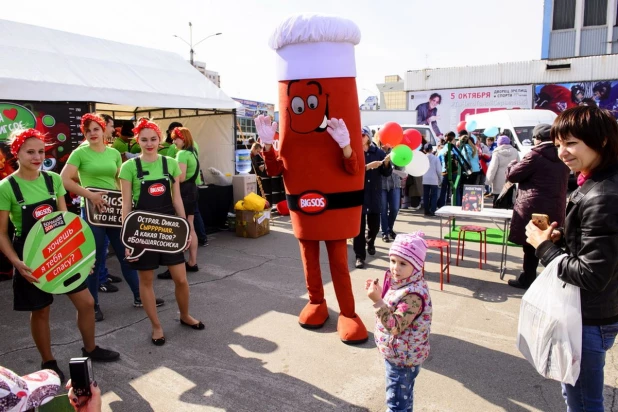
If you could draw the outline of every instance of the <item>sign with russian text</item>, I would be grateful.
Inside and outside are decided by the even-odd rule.
[[[131,252],[130,256],[126,259],[134,259],[139,257],[148,251],[164,253],[176,253],[184,251],[186,249],[190,231],[188,221],[180,217],[170,215],[141,211],[134,211],[127,215],[124,221],[121,237],[123,243]]]
[[[32,271],[32,275],[39,281],[33,285],[46,292],[54,294],[61,294],[69,292],[81,285],[94,267],[96,247],[92,231],[86,222],[78,216],[70,212],[54,212],[45,216],[37,222],[27,236],[24,248],[24,262]]]
[[[90,200],[86,199],[86,216],[89,223],[94,226],[111,227],[122,227],[122,199],[120,191],[109,190],[94,188],[86,188],[93,192],[106,192],[102,199],[108,204],[100,210],[95,207]]]
[[[451,130],[456,132],[457,124],[461,121],[465,121],[468,115],[477,114],[506,109],[532,109],[533,97],[532,85],[516,85],[514,86],[503,86],[421,91],[408,92],[408,110],[417,110],[417,125],[430,125],[437,136],[444,135]]]

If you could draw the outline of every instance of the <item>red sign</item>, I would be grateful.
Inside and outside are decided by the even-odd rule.
[[[57,236],[46,246],[43,249],[43,257],[46,259],[50,257],[54,252],[55,250],[60,248],[67,241],[82,229],[81,219],[75,219]]]
[[[151,185],[148,189],[148,191],[151,196],[159,196],[164,194],[166,190],[165,186],[160,183],[159,183]]]
[[[47,260],[36,269],[32,272],[32,276],[38,279],[51,269],[55,267],[62,260],[69,255],[83,244],[84,244],[86,240],[83,232],[80,232],[75,236],[67,243],[57,252],[56,252]]]
[[[298,206],[302,212],[309,214],[315,214],[320,213],[326,209],[327,205],[327,199],[323,194],[315,192],[310,192],[299,196],[298,202]]]

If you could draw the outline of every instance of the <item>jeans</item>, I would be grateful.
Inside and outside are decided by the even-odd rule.
[[[440,208],[446,205],[448,201],[452,194],[452,189],[449,181],[446,175],[443,178],[439,196],[437,203],[437,208]],[[455,195],[455,205],[460,207],[461,203],[461,197],[458,189]],[[455,182],[457,178],[457,173],[452,178],[453,182]]]
[[[539,260],[536,256],[536,250],[531,244],[525,243],[522,247],[524,252],[523,261],[523,272],[518,279],[521,284],[529,287],[535,280],[537,276],[537,271]]]
[[[353,249],[357,258],[359,258],[364,261],[366,258],[366,245],[373,246],[380,227],[380,214],[376,213],[369,214],[361,213],[361,222],[360,233],[353,239]],[[369,228],[367,237],[365,237],[365,230],[366,224]]]
[[[415,380],[421,369],[420,365],[413,367],[398,367],[385,360],[386,374],[386,403],[388,412],[413,412],[413,391]]]
[[[604,383],[604,369],[606,353],[613,345],[618,331],[618,323],[601,326],[583,326],[582,345],[582,357],[580,374],[575,386],[566,384],[562,384],[562,393],[567,405],[567,412],[600,412],[604,411],[603,397]]]
[[[399,188],[395,188],[389,191],[385,190],[381,191],[382,200],[381,203],[382,207],[381,214],[381,225],[383,234],[388,234],[393,232],[394,223],[398,214],[401,200],[401,191]]]
[[[423,185],[423,189],[424,193],[423,195],[424,209],[424,214],[434,214],[436,210],[437,206],[438,193],[440,189],[438,185]]]
[[[207,241],[207,236],[203,220],[200,213],[199,204],[198,200],[196,200],[195,210],[194,215],[194,227],[197,237],[199,241]]]
[[[125,247],[121,240],[121,227],[104,227],[91,225],[89,224],[94,236],[96,248],[96,257],[95,264],[92,275],[88,276],[88,288],[94,299],[95,305],[98,305],[99,272],[104,266],[107,253],[107,248],[103,247],[107,236],[113,248],[116,256],[120,264],[123,276],[133,293],[135,299],[140,298],[139,285],[139,280],[137,272],[129,267],[129,263],[124,259],[125,255]],[[85,212],[85,208],[82,208],[82,218],[87,221]]]
[[[106,263],[108,252],[109,244],[109,240],[106,235],[103,247],[105,250],[105,257],[102,263],[102,266],[99,271],[99,283],[106,283],[109,276],[109,272],[107,268]]]

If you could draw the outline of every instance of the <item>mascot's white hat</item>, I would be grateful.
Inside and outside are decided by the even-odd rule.
[[[360,42],[361,35],[358,26],[350,20],[338,17],[312,14],[303,14],[290,17],[280,24],[270,38],[269,45],[277,52],[277,77],[280,81],[300,79],[325,78],[356,77],[354,46]]]

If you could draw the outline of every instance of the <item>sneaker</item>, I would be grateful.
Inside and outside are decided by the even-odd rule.
[[[118,277],[119,276],[110,275],[108,274],[107,284],[108,283],[120,283],[122,282],[122,278]]]
[[[172,278],[171,274],[169,270],[166,270],[166,271],[159,274],[157,274],[157,278],[160,279],[172,279]]]
[[[208,246],[209,244],[206,239],[198,239],[198,245],[202,247]]]
[[[189,265],[188,262],[185,262],[185,267],[187,272],[198,272],[199,270],[198,265],[196,264],[192,266]]]
[[[395,240],[395,239],[397,235],[394,231],[391,230],[389,233],[390,238],[393,240]]]
[[[375,255],[376,251],[375,246],[373,245],[368,245],[367,248],[367,253],[372,256]]]
[[[108,282],[106,282],[99,285],[99,292],[108,293],[113,293],[118,291],[119,290],[118,287],[117,287],[112,284]]]
[[[358,268],[364,268],[364,261],[362,259],[358,258],[356,258],[355,267]]]
[[[104,320],[104,316],[101,310],[99,305],[95,305],[94,312],[95,310],[95,322],[99,322],[103,320]]]
[[[58,366],[56,360],[53,360],[41,363],[41,369],[48,369],[52,370],[57,373],[60,379],[60,382],[63,383],[65,379],[64,373],[62,371]]]
[[[92,361],[107,362],[115,361],[119,359],[120,355],[119,353],[114,351],[101,348],[97,345],[94,350],[88,353],[83,347],[82,350],[82,356],[91,358]]]
[[[382,238],[383,242],[388,243],[390,242],[390,239],[388,234],[383,234]]]
[[[511,279],[513,280],[508,280],[508,284],[509,286],[521,289],[528,289],[529,286],[522,284],[519,280],[515,279]]]
[[[143,307],[143,302],[142,304],[141,298],[135,298],[134,301],[133,305],[135,308],[139,308]],[[164,305],[165,301],[164,300],[160,298],[155,298],[156,306],[157,307]]]

